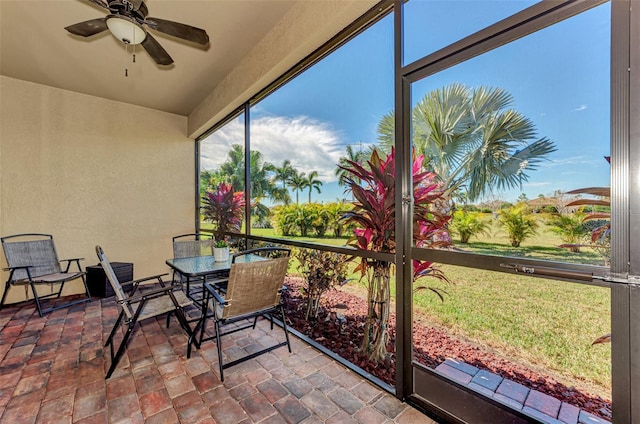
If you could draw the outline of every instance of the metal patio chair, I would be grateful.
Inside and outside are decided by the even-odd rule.
[[[242,262],[242,257],[246,255],[255,255],[263,257],[266,259],[272,259],[282,257],[290,257],[291,252],[291,248],[286,248],[274,246],[268,246],[264,247],[255,248],[238,252],[232,255],[231,259],[232,265],[238,261]],[[225,295],[228,279],[226,275],[225,277],[213,279],[209,282],[220,294]]]
[[[188,335],[187,352],[187,357],[190,357],[192,342],[199,348],[199,344],[195,338],[194,333],[189,325],[183,308],[193,303],[182,291],[180,284],[166,284],[161,277],[168,274],[156,275],[128,282],[119,282],[101,246],[96,246],[96,253],[115,294],[115,299],[120,312],[104,346],[110,346],[111,364],[105,378],[110,378],[122,356],[126,348],[127,343],[136,323],[167,314],[167,328],[169,324],[171,314],[175,313],[181,326]],[[114,355],[114,337],[122,321],[126,327],[126,331],[117,350]],[[123,286],[132,286],[130,293],[125,293]],[[155,283],[140,284],[146,282],[152,282],[155,279]]]
[[[4,293],[0,302],[0,310],[4,305],[9,289],[14,286],[20,285],[25,287],[25,296],[28,300],[28,287],[30,287],[40,316],[53,311],[91,300],[90,294],[85,277],[86,273],[81,270],[80,262],[84,258],[76,258],[59,260],[52,235],[46,234],[28,233],[8,236],[0,238],[3,249],[8,266],[9,276],[6,282]],[[56,304],[48,308],[43,308],[42,300],[53,298],[60,298],[65,283],[81,278],[85,291],[86,297],[69,302]],[[39,294],[35,286],[50,285],[50,294]],[[70,271],[72,262],[76,264],[78,271]],[[54,285],[59,285],[58,291],[54,291]],[[60,263],[67,263],[64,267]]]
[[[172,238],[174,258],[183,258],[203,256],[213,256],[213,234],[192,233],[175,236]],[[202,286],[203,281],[197,281],[186,279],[186,293],[192,298],[201,299],[203,287]],[[176,279],[176,273],[174,270],[173,275],[173,280],[182,284],[185,282],[183,276],[179,276],[179,280]],[[192,290],[190,283],[197,283]],[[219,277],[224,275],[220,274],[213,277]]]
[[[289,261],[288,255],[279,258],[267,259],[262,261],[238,262],[232,264],[224,296],[219,292],[217,287],[210,283],[205,283],[205,301],[203,305],[201,321],[198,325],[200,329],[200,343],[215,338],[216,342],[219,361],[220,379],[224,382],[224,375],[223,370],[237,364],[251,359],[280,347],[287,346],[290,353],[291,351],[285,313],[281,300],[281,295]],[[285,340],[227,363],[223,361],[221,337],[230,334],[250,328],[255,328],[258,317],[264,317],[269,319],[273,331],[273,314],[280,319],[285,336]],[[209,318],[213,318],[215,336],[204,338],[206,323]],[[207,308],[211,302],[211,311]]]
[[[192,233],[175,236],[172,238],[174,258],[180,258],[202,256],[209,256],[213,255],[213,240],[212,235],[208,234]]]

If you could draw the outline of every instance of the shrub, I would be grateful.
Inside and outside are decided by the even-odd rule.
[[[456,211],[453,215],[452,220],[448,228],[460,236],[460,242],[464,244],[469,242],[470,237],[479,235],[480,234],[487,234],[488,223],[480,218],[478,213],[463,211]]]
[[[551,231],[559,235],[562,241],[567,244],[570,251],[576,253],[580,252],[580,242],[588,233],[585,228],[584,221],[584,214],[578,213],[574,214],[556,214],[547,222],[551,227]]]
[[[536,230],[538,225],[534,217],[528,212],[526,203],[521,202],[515,205],[499,211],[499,219],[500,223],[508,234],[510,241],[512,247],[519,247],[522,241],[537,234]]]
[[[302,293],[306,300],[306,319],[317,319],[319,311],[322,296],[326,291],[334,288],[347,282],[346,276],[348,272],[347,266],[348,258],[343,255],[332,252],[309,249],[295,249],[294,256],[299,262],[298,269],[305,278],[306,284],[302,289]]]

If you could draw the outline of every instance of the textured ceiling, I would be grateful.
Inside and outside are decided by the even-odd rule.
[[[128,54],[124,45],[107,32],[84,38],[69,34],[63,27],[76,23],[105,16],[106,11],[87,0],[0,0],[0,75],[187,116],[283,16],[297,2],[293,0],[146,0],[150,16],[184,23],[206,30],[210,38],[209,46],[204,48],[158,32],[149,31],[172,57],[175,63],[168,67],[158,66],[139,45],[136,49],[136,63],[132,63],[131,46]]]

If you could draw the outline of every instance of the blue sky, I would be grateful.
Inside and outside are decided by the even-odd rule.
[[[548,137],[559,147],[538,170],[530,172],[530,179],[522,188],[494,194],[499,198],[513,201],[523,192],[530,198],[580,187],[609,185],[609,167],[603,156],[609,155],[609,5],[605,4],[584,13],[417,82],[412,87],[412,99],[414,103],[426,93],[456,81],[470,86],[502,87],[514,97],[513,107],[534,122],[540,137]],[[393,109],[393,30],[392,15],[387,17],[252,108],[252,148],[262,151],[265,159],[277,165],[287,158],[302,172],[318,171],[324,183],[321,194],[312,194],[313,201],[332,201],[343,197],[344,189],[335,183],[335,164],[348,144],[356,148],[377,142],[377,125],[381,117]],[[405,62],[410,62],[530,5],[527,1],[412,1],[407,4],[405,24]],[[242,141],[242,125],[237,121],[226,126],[202,143],[202,165],[204,169],[215,168],[225,159],[219,155],[221,145]]]

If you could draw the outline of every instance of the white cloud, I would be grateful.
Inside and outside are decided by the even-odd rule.
[[[601,165],[605,163],[602,158],[587,157],[585,156],[580,155],[576,156],[572,156],[561,158],[555,158],[549,161],[542,161],[539,166],[548,168],[552,167],[561,166],[586,166],[584,167]]]
[[[336,180],[335,169],[344,149],[341,145],[341,134],[333,129],[330,125],[305,116],[289,117],[260,117],[251,121],[251,148],[261,152],[264,160],[279,166],[286,159],[290,160],[292,165],[301,172],[318,171],[319,179],[325,184]],[[241,120],[235,120],[214,133],[201,143],[201,169],[215,169],[227,160],[227,154],[232,144],[243,144],[244,134],[244,128]]]
[[[523,185],[524,187],[535,188],[548,186],[552,184],[552,182],[533,182],[529,183],[524,183]]]
[[[582,111],[587,109],[589,107],[585,104],[583,104],[578,107],[579,108],[573,109],[576,111]]]

